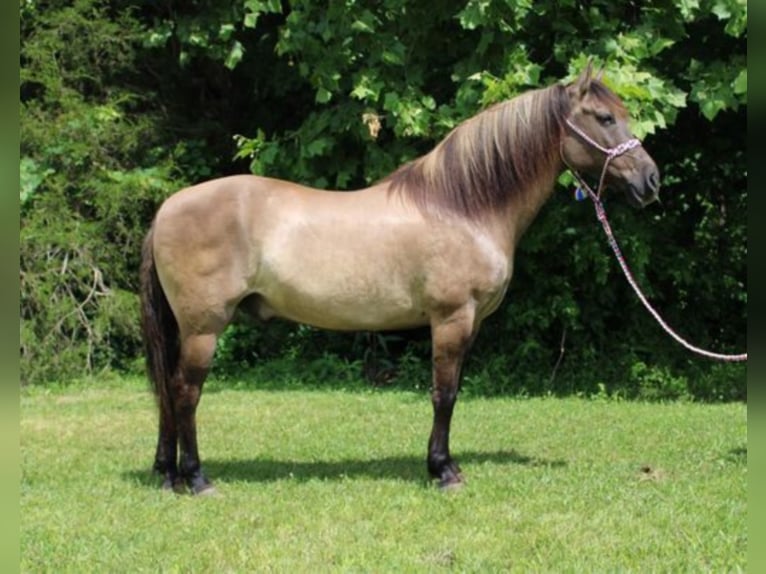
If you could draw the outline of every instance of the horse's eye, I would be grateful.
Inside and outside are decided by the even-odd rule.
[[[613,114],[607,112],[605,113],[596,113],[596,117],[600,124],[607,126],[611,125],[615,123],[615,119]]]

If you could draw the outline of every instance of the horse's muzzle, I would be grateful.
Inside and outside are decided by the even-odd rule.
[[[640,172],[634,181],[629,181],[626,190],[626,194],[628,201],[633,207],[640,208],[644,207],[659,199],[660,179],[660,175],[658,170],[655,165],[650,165]]]

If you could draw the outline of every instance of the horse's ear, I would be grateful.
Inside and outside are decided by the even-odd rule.
[[[574,84],[575,92],[581,97],[585,95],[589,89],[592,78],[593,63],[591,58],[589,58],[586,67],[582,72]]]
[[[606,64],[604,62],[600,67],[595,76],[593,79],[600,82],[602,81],[605,68]]]

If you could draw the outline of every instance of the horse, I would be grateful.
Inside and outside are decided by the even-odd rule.
[[[426,469],[443,489],[461,485],[465,479],[449,448],[450,424],[460,385],[462,364],[483,320],[498,308],[512,279],[516,246],[546,200],[552,195],[558,176],[568,167],[580,176],[599,176],[608,186],[624,192],[630,204],[642,208],[659,197],[659,173],[655,162],[629,131],[626,107],[589,64],[574,81],[531,90],[486,109],[456,126],[432,151],[402,166],[368,188],[352,191],[318,190],[287,181],[252,175],[235,175],[206,181],[173,193],[159,207],[143,243],[140,273],[141,322],[148,374],[159,406],[159,434],[153,468],[162,479],[162,488],[202,495],[216,490],[203,471],[198,450],[195,414],[219,337],[239,308],[262,321],[278,318],[330,330],[361,331],[398,330],[430,326],[432,349],[432,427],[427,448]]]

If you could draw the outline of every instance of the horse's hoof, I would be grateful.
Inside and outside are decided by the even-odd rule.
[[[172,492],[178,494],[182,494],[186,492],[186,486],[183,480],[179,478],[173,479],[167,476],[163,481],[161,486],[161,490],[167,492]]]
[[[218,491],[213,485],[208,483],[208,484],[204,486],[199,490],[194,490],[193,493],[194,495],[207,497],[214,496],[218,496]]]
[[[213,495],[217,492],[213,485],[202,473],[188,479],[188,485],[193,495]]]
[[[441,491],[446,492],[456,492],[462,490],[465,484],[465,482],[462,476],[452,476],[447,478],[446,478],[439,481],[439,487]]]
[[[464,486],[465,480],[458,466],[454,464],[446,468],[445,468],[440,477],[438,485],[442,491],[455,491],[459,490]]]

